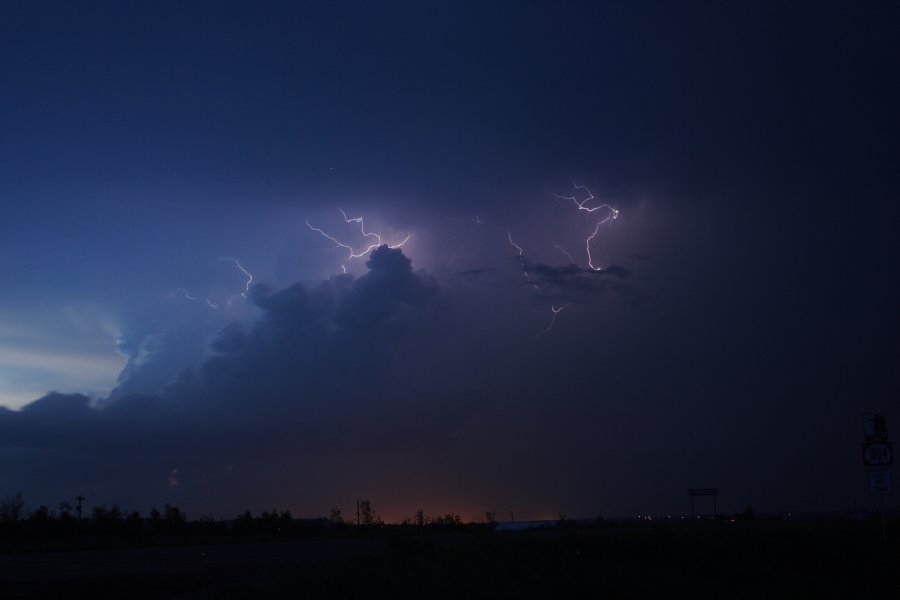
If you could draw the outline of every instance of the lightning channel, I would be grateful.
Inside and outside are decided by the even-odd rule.
[[[573,187],[577,190],[581,190],[586,193],[586,197],[580,199],[574,193],[570,196],[565,196],[548,190],[548,193],[561,201],[570,201],[574,203],[578,210],[593,213],[599,210],[606,210],[605,215],[601,220],[597,222],[593,231],[585,240],[585,248],[588,266],[591,270],[598,271],[604,270],[602,266],[594,266],[591,251],[591,246],[592,242],[599,232],[601,226],[608,223],[611,225],[612,221],[618,218],[619,214],[619,210],[612,206],[605,203],[589,206],[588,204],[596,198],[587,186],[580,185],[573,181]]]
[[[523,248],[514,242],[512,238],[509,230],[506,230],[508,240],[511,246],[518,251],[519,262],[521,266],[526,280],[535,290],[539,289],[537,285],[532,281],[525,266],[524,256],[524,252]]]
[[[576,264],[576,262],[570,253],[566,250],[560,245],[554,245],[554,247],[558,249],[567,256],[571,263],[572,264]]]
[[[552,314],[551,319],[547,327],[535,336],[536,339],[550,332],[554,324],[558,314],[568,305],[564,304],[557,307],[551,304],[551,308]]]
[[[591,254],[591,243],[598,233],[601,226],[606,223],[610,222],[618,216],[618,210],[613,215],[609,216],[596,224],[594,231],[585,241],[586,254],[588,261],[588,265],[592,270],[597,271],[603,270],[603,266],[594,266]]]
[[[244,292],[241,293],[241,296],[246,298],[246,295],[249,291],[252,282],[254,278],[252,274],[246,270],[236,258],[232,257],[219,257],[219,260],[226,261],[232,261],[235,265],[247,278],[244,288]]]
[[[383,244],[383,239],[381,235],[370,231],[366,231],[364,217],[349,217],[343,209],[338,208],[345,222],[349,224],[354,223],[359,224],[360,228],[360,232],[363,238],[373,238],[374,242],[370,244],[360,251],[356,251],[352,246],[339,240],[319,228],[312,225],[307,217],[305,221],[308,228],[319,233],[322,236],[334,243],[336,248],[341,248],[347,251],[347,256],[346,260],[350,260],[364,257]],[[396,249],[405,245],[412,235],[407,234],[404,239],[397,243],[393,244],[387,244],[389,248]],[[346,273],[346,265],[341,264],[342,272]]]
[[[178,288],[168,296],[171,298],[174,298],[176,293],[180,291],[183,295],[183,298],[189,300],[193,301],[200,300],[200,298],[192,296],[187,289],[183,288]]]
[[[203,298],[192,296],[188,290],[184,288],[177,288],[172,292],[167,295],[168,298],[175,298],[176,294],[180,294],[183,299],[190,301],[197,301],[204,300],[207,306],[213,309],[217,309],[219,307],[211,302],[210,298]]]
[[[406,243],[410,238],[410,234],[407,234],[405,238],[400,242],[396,244],[387,246],[391,249],[396,249],[404,246]]]

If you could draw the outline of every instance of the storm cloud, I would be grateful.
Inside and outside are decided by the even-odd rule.
[[[32,470],[27,464],[17,468],[16,458],[37,452],[45,459],[40,473],[24,479],[41,479],[60,487],[125,480],[145,494],[171,483],[167,475],[174,468],[180,469],[179,486],[197,485],[230,462],[267,460],[297,452],[313,453],[339,437],[347,441],[345,446],[355,448],[390,438],[389,444],[422,444],[425,436],[447,434],[430,430],[430,423],[441,420],[440,397],[432,395],[428,418],[415,413],[413,398],[426,385],[414,366],[425,358],[417,339],[433,335],[442,311],[440,286],[432,276],[412,269],[410,260],[399,250],[383,246],[370,254],[367,273],[358,278],[342,274],[312,287],[296,284],[279,291],[263,283],[254,287],[248,299],[261,310],[257,319],[249,324],[235,322],[222,327],[208,342],[208,356],[194,365],[184,365],[177,377],[158,394],[111,393],[113,399],[95,403],[84,395],[51,393],[18,411],[0,410],[0,446],[9,470]],[[141,378],[143,368],[156,369],[152,362],[130,362],[119,387],[128,389],[130,378]],[[75,455],[91,466],[88,478],[85,469],[68,470]],[[138,501],[139,494],[129,494],[131,501]]]

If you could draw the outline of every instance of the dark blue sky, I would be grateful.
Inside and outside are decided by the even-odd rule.
[[[91,501],[145,508],[167,502],[218,515],[275,505],[314,515],[367,496],[388,516],[453,510],[472,518],[489,509],[535,516],[684,512],[686,487],[718,485],[725,510],[841,509],[868,502],[859,452],[863,412],[898,409],[898,176],[898,8],[890,2],[854,3],[491,3],[116,3],[0,3],[0,406],[0,493],[21,490],[34,502],[54,503],[82,491]],[[392,245],[410,236],[404,247],[351,260],[305,221],[359,250],[368,244],[355,223],[344,223],[339,207]],[[587,197],[620,211],[599,229],[590,249],[600,272],[588,269],[585,241],[611,209],[590,213],[552,195]],[[248,292],[243,274],[229,256],[255,277]]]

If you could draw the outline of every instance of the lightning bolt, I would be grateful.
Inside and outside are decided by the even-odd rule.
[[[606,203],[594,204],[596,198],[588,187],[573,181],[572,184],[576,191],[572,195],[566,196],[547,190],[547,192],[561,202],[572,202],[577,210],[593,215],[599,211],[602,216],[596,223],[594,229],[585,240],[585,249],[588,267],[594,271],[600,271],[604,268],[594,264],[591,252],[592,243],[599,233],[601,225],[612,223],[619,215],[618,209]],[[540,291],[536,282],[532,280],[526,268],[523,248],[513,240],[510,230],[481,220],[477,213],[474,217],[443,217],[450,220],[458,222],[469,222],[479,225],[488,225],[505,232],[509,245],[516,251],[518,259],[526,280],[534,289]],[[536,339],[551,331],[559,314],[568,304],[558,306],[551,304],[551,318],[546,328],[537,334]],[[561,245],[557,244],[553,246],[561,251],[569,260],[572,265],[576,264],[574,257]]]
[[[506,230],[508,240],[511,246],[515,248],[518,252],[519,261],[523,271],[525,278],[528,282],[535,290],[539,289],[537,285],[532,281],[525,267],[524,258],[524,252],[523,248],[514,242],[512,238],[509,230]]]
[[[191,296],[188,290],[184,288],[178,288],[168,295],[169,298],[175,298],[176,293],[180,292],[183,294],[183,298],[192,301],[196,300],[200,300],[200,298]]]
[[[578,210],[593,213],[599,210],[606,210],[606,216],[597,222],[593,232],[585,239],[585,246],[587,261],[589,268],[595,271],[601,271],[603,267],[594,265],[591,253],[591,243],[597,235],[601,226],[607,223],[611,225],[612,221],[618,218],[619,210],[608,204],[600,204],[593,206],[587,206],[595,198],[590,189],[573,181],[573,187],[578,190],[583,190],[588,195],[580,201],[575,194],[568,196],[564,196],[548,190],[548,193],[561,201],[570,201],[574,203]],[[555,246],[562,249],[560,246]]]
[[[521,256],[524,254],[522,247],[517,244],[512,240],[510,231],[508,230],[506,231],[508,239],[508,240],[511,246],[512,246],[518,251],[518,255]]]
[[[618,210],[612,209],[615,212],[612,212],[605,218],[597,223],[593,232],[585,241],[585,245],[588,262],[588,266],[595,271],[600,271],[604,268],[601,266],[594,266],[591,254],[591,242],[596,236],[601,226],[608,222],[611,224],[612,220],[616,219],[618,215]]]
[[[396,244],[387,246],[391,249],[396,249],[404,246],[406,243],[410,238],[410,234],[407,234],[405,238],[400,242]]]
[[[358,223],[360,226],[360,231],[364,238],[367,237],[374,237],[376,241],[375,243],[371,245],[361,254],[357,258],[365,255],[382,244],[382,240],[380,235],[375,233],[365,231],[364,217],[358,217],[348,218],[346,214],[342,209],[338,208],[342,215],[346,223]]]
[[[536,339],[550,332],[554,324],[558,314],[568,305],[564,304],[558,307],[551,305],[552,316],[550,321],[547,327],[536,335],[535,338]]]
[[[558,249],[568,257],[568,258],[571,262],[571,264],[575,264],[576,262],[569,252],[566,250],[560,245],[554,245],[554,247]]]
[[[175,298],[177,293],[181,293],[183,299],[191,301],[199,301],[202,299],[200,297],[196,297],[191,295],[187,289],[183,288],[178,288],[171,293],[166,296],[170,298]],[[217,309],[219,307],[211,302],[210,298],[202,298],[208,306],[213,309]]]
[[[374,238],[375,241],[367,246],[361,251],[357,251],[350,245],[340,241],[321,229],[312,225],[307,217],[305,221],[308,228],[319,233],[322,236],[336,244],[336,248],[344,248],[347,252],[347,260],[364,257],[384,243],[381,235],[377,233],[366,231],[365,226],[364,217],[348,217],[344,210],[338,208],[346,223],[356,223],[360,225],[360,232],[363,238]],[[405,238],[398,243],[392,244],[387,244],[389,248],[394,249],[400,248],[407,243],[411,236],[408,233]],[[346,267],[343,263],[341,266],[344,273],[346,273]]]
[[[618,213],[616,209],[606,203],[591,207],[586,205],[596,198],[586,186],[579,185],[573,181],[573,187],[579,190],[583,190],[587,193],[587,197],[582,200],[578,200],[574,194],[571,196],[564,196],[548,190],[546,191],[559,200],[571,201],[577,206],[578,210],[582,210],[591,213],[602,209],[606,209],[613,212]]]
[[[246,270],[236,258],[232,257],[219,257],[219,260],[226,261],[232,261],[235,265],[247,278],[245,285],[244,292],[241,293],[241,296],[245,298],[248,297],[246,295],[249,291],[252,282],[254,278],[252,274]]]

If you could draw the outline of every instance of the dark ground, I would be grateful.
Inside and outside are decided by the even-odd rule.
[[[851,522],[825,521],[781,522],[760,521],[744,523],[700,523],[695,525],[613,526],[597,529],[562,529],[515,533],[466,533],[426,536],[351,537],[270,542],[0,554],[0,597],[7,598],[370,598],[544,598],[577,597],[619,598],[696,597],[735,598],[895,598],[900,591],[900,526],[889,523],[889,544],[883,545],[878,521]]]

